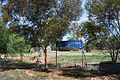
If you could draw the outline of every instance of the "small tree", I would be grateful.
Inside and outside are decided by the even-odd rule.
[[[8,35],[6,31],[6,28],[5,28],[1,18],[0,19],[0,53],[2,54],[6,54],[7,52],[7,45],[8,39]]]
[[[21,38],[18,34],[10,34],[9,37],[9,42],[7,44],[7,52],[11,54],[18,54],[16,53],[20,54],[20,59],[22,62],[23,54],[27,52],[30,47],[30,45],[26,44],[25,40],[22,36]]]
[[[50,44],[56,44],[56,41],[60,41],[62,38],[66,33],[68,29],[68,24],[66,20],[62,20],[61,18],[54,17],[56,18],[51,18],[45,22],[45,26],[44,27],[41,31],[43,34],[43,35],[39,37],[39,40],[41,41],[39,41],[44,51],[45,57],[45,69],[47,69],[47,46]]]
[[[31,45],[26,44],[26,42],[24,38],[19,36],[18,34],[11,33],[7,30],[9,29],[5,27],[2,21],[2,18],[0,18],[0,53],[4,54],[11,53],[18,53],[22,56],[24,52],[25,54],[28,50],[30,46]],[[22,58],[21,56],[21,60],[22,62]]]
[[[108,50],[109,48],[109,51],[111,58],[112,61],[117,62],[118,55],[120,52],[120,48],[119,50],[120,46],[120,42],[119,42],[113,37],[109,37],[106,41],[106,46]],[[120,36],[116,37],[120,39]]]

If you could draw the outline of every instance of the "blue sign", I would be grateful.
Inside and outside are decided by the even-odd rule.
[[[60,47],[69,48],[82,48],[83,46],[83,41],[81,40],[70,40],[68,41],[60,41],[57,45],[57,47],[62,48]]]

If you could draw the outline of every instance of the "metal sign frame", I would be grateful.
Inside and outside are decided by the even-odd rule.
[[[57,43],[57,47],[60,48],[62,47],[67,48],[82,48],[83,46],[83,41],[81,40],[71,40],[67,41],[59,41],[61,42]]]
[[[64,41],[56,42],[56,67],[58,64],[58,49],[61,48],[75,48],[82,49],[82,68],[84,64],[84,47],[83,46],[84,44],[82,40],[70,40],[68,41]]]

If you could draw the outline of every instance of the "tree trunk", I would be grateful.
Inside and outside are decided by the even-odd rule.
[[[112,50],[110,53],[112,61],[116,63],[117,61],[118,56],[118,52],[115,52],[115,50]]]
[[[23,54],[20,54],[20,60],[22,63],[23,59]]]
[[[115,59],[117,63],[118,55],[118,50],[114,53],[116,53]]]
[[[45,69],[47,70],[48,69],[47,62],[47,47],[46,45],[44,51],[45,57],[44,61],[45,59]]]

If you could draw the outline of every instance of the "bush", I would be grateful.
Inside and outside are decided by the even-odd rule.
[[[10,34],[9,37],[9,42],[7,44],[7,52],[10,53],[20,53],[18,54],[26,53],[30,47],[30,45],[26,44],[26,43],[25,39],[17,34]]]
[[[8,39],[8,35],[5,30],[6,30],[1,20],[0,21],[0,53],[3,53],[1,54],[6,53],[7,53],[7,45]]]

